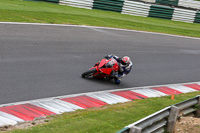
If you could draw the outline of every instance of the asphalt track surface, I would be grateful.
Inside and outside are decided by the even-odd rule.
[[[93,27],[55,26],[0,24],[0,104],[30,100],[42,98],[52,97],[72,94],[125,88],[176,83],[193,82],[200,80],[200,39],[195,39],[171,36],[136,32],[132,31],[124,31],[109,29],[101,29]],[[133,68],[129,75],[125,77],[120,85],[116,85],[111,81],[91,79],[85,79],[81,78],[82,72],[86,71],[105,55],[112,53],[120,56],[127,55],[133,59]]]

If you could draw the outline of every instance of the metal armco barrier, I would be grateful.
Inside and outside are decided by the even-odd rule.
[[[193,98],[182,102],[165,108],[159,111],[140,120],[135,122],[135,123],[129,125],[123,129],[117,132],[118,133],[158,133],[169,132],[173,132],[177,119],[185,115],[192,114],[193,114],[199,117],[200,115],[200,96],[197,96]]]

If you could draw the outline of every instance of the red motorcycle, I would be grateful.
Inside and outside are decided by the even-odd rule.
[[[112,73],[114,72],[118,72],[119,68],[119,64],[118,63],[114,58],[109,58],[111,59],[106,60],[108,59],[103,59],[97,63],[96,63],[94,67],[90,68],[89,71],[85,71],[87,72],[82,73],[82,77],[85,78],[91,77],[98,78],[112,78]]]

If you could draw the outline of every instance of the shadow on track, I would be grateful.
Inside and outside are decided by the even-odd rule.
[[[114,80],[112,79],[106,79],[92,78],[84,78],[80,77],[84,80],[88,80],[86,81],[92,82],[97,84],[101,84],[107,86],[111,86],[117,88],[122,88],[120,89],[124,88],[128,88],[131,87],[127,85],[125,81],[124,83],[123,81],[119,84],[115,84]]]

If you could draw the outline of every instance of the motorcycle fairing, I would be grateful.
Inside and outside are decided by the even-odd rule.
[[[109,60],[104,59],[103,58],[99,64],[99,68],[103,67],[108,61]]]
[[[114,59],[112,58],[108,60],[107,59],[103,59],[93,67],[91,68],[90,69],[90,70],[96,68],[97,72],[92,75],[95,77],[99,77],[99,78],[107,76],[109,77],[112,71],[115,70],[113,71],[117,71],[119,70],[119,66],[117,61]],[[111,67],[108,67],[109,66]]]

